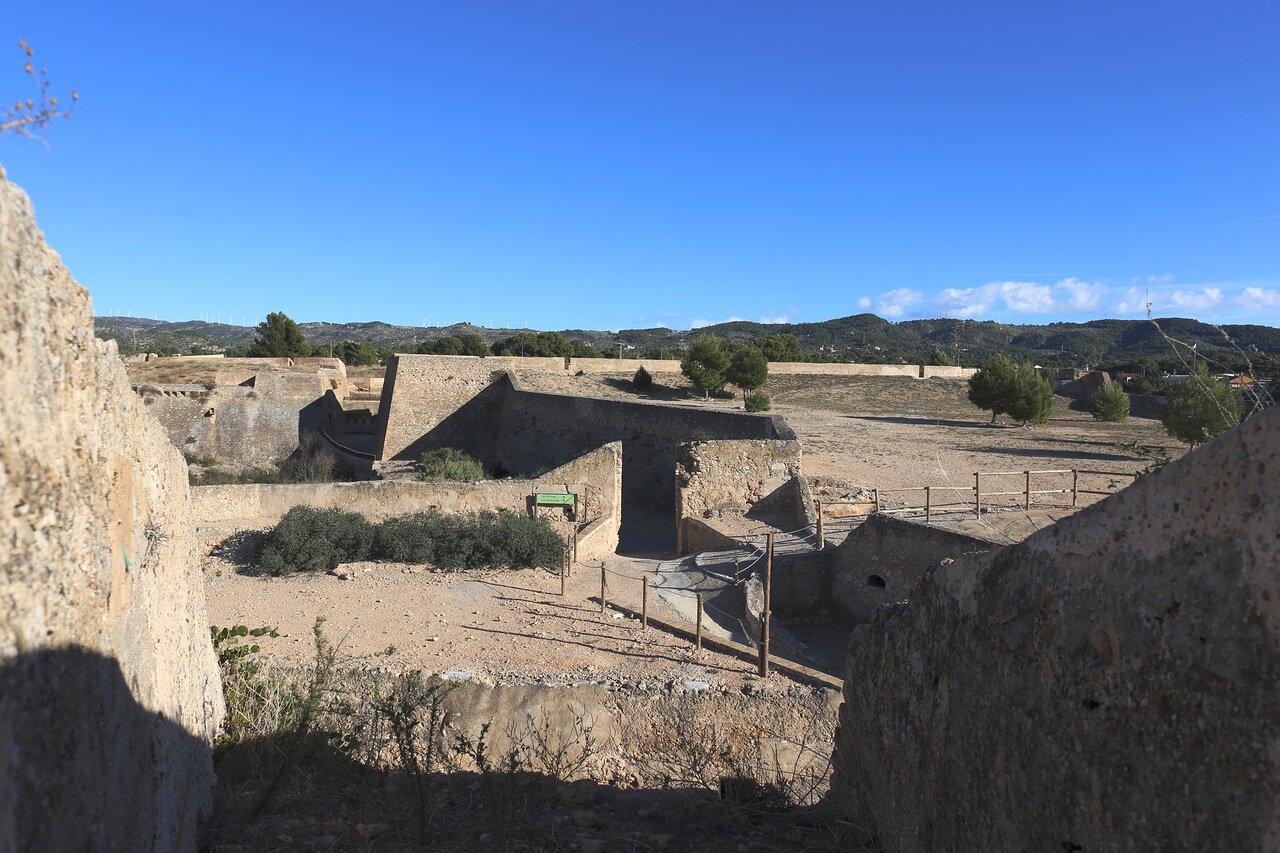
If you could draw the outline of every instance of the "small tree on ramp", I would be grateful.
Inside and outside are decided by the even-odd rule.
[[[749,392],[757,391],[766,383],[768,374],[768,363],[763,351],[753,346],[745,345],[739,347],[731,356],[730,363],[725,375],[728,381],[742,390],[744,403],[746,404]]]
[[[650,388],[653,382],[651,374],[646,369],[643,365],[638,368],[633,377],[632,382],[634,388],[638,391],[644,391]]]
[[[1192,447],[1211,440],[1239,423],[1243,413],[1243,406],[1240,394],[1225,383],[1213,378],[1203,364],[1198,364],[1186,381],[1169,387],[1166,392],[1167,405],[1161,419],[1168,433]]]
[[[995,423],[998,415],[1006,413],[1016,370],[1015,366],[1006,356],[998,355],[977,371],[968,381],[969,387],[968,398],[976,407],[992,411],[991,423]]]
[[[249,355],[253,357],[305,357],[310,355],[311,349],[297,324],[282,312],[268,313],[266,320],[258,325],[256,338],[249,350]]]
[[[1048,421],[1052,409],[1053,393],[1051,384],[1031,364],[1021,364],[1015,370],[1012,384],[1010,388],[1010,396],[1005,406],[1006,413],[1011,417],[1021,422],[1024,426],[1030,423],[1042,424]]]
[[[1096,391],[1090,400],[1090,409],[1095,419],[1110,422],[1123,422],[1128,418],[1130,410],[1130,398],[1118,382],[1113,381],[1106,384]]]
[[[708,396],[713,391],[718,392],[723,389],[726,380],[725,373],[730,364],[730,358],[717,337],[708,333],[698,336],[691,344],[681,363],[682,373]]]

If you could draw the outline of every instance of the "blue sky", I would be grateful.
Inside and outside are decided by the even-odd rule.
[[[306,320],[597,328],[686,327],[729,319],[815,321],[869,310],[891,319],[947,315],[1031,322],[1144,316],[1149,296],[1158,315],[1280,325],[1280,10],[1274,3],[976,2],[531,2],[69,2],[7,3],[0,29],[0,95],[30,95],[17,39],[28,39],[59,93],[80,90],[75,119],[49,128],[47,143],[0,137],[0,163],[33,197],[44,232],[104,313],[255,322],[272,309]]]

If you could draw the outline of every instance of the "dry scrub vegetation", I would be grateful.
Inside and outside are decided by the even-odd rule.
[[[863,840],[860,831],[820,805],[830,774],[834,721],[825,704],[814,705],[786,732],[707,714],[697,697],[671,697],[652,713],[630,719],[618,743],[597,733],[599,722],[582,710],[561,715],[531,714],[497,732],[487,722],[476,731],[447,707],[449,695],[459,685],[417,672],[387,672],[372,658],[346,659],[316,622],[313,660],[307,667],[281,668],[266,660],[253,640],[271,632],[240,627],[214,632],[230,713],[216,752],[219,781],[216,812],[208,836],[211,847],[241,850],[329,849],[672,850],[809,849],[855,849]]]

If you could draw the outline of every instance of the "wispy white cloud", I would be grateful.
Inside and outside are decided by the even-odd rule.
[[[1129,314],[1146,313],[1147,307],[1148,291],[1135,287],[1129,287],[1114,305],[1114,312],[1122,315]]]
[[[1094,311],[1100,305],[1106,288],[1103,283],[1083,281],[1074,277],[1068,277],[1054,284],[1028,281],[998,281],[971,288],[949,288],[942,291],[935,301],[942,315],[961,318],[980,318],[1000,309],[1018,314],[1075,313]]]
[[[910,313],[915,313],[913,309],[927,300],[924,292],[908,288],[899,288],[879,294],[876,298],[866,297],[860,297],[856,304],[861,310],[872,310],[880,316],[891,319],[898,319]]]
[[[1196,290],[1176,290],[1158,299],[1153,299],[1154,306],[1170,307],[1175,309],[1193,311],[1204,311],[1214,308],[1222,302],[1223,290],[1219,287],[1211,287],[1207,286]]]
[[[736,316],[732,316],[725,319],[716,321],[710,321],[703,319],[693,319],[690,324],[690,329],[697,329],[713,325],[717,325],[722,323],[737,322],[743,321],[747,318]]]
[[[1243,289],[1240,294],[1235,297],[1234,303],[1249,310],[1274,309],[1280,309],[1280,288],[1267,288],[1250,286]]]

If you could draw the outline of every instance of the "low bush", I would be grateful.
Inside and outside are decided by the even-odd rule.
[[[262,539],[258,562],[265,573],[282,576],[300,571],[328,571],[339,564],[366,559],[382,559],[397,562],[430,564],[440,569],[467,570],[493,566],[522,568],[559,566],[564,542],[548,522],[509,512],[482,511],[464,515],[448,515],[433,511],[394,517],[375,526],[356,513],[296,506]]]
[[[650,388],[653,382],[651,374],[642,366],[637,369],[632,380],[633,387],[638,391],[644,391]]]
[[[300,506],[291,509],[274,528],[262,537],[259,554],[259,565],[265,573],[279,576],[301,571],[328,571],[340,564],[368,559],[371,554],[375,535],[375,527],[361,515],[340,510]]]
[[[745,409],[749,412],[765,412],[771,410],[771,400],[767,395],[760,391],[756,391],[746,396],[745,401]]]
[[[468,482],[484,479],[483,466],[476,460],[463,452],[452,448],[440,448],[425,453],[421,457],[417,474],[418,479],[428,481]]]

